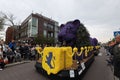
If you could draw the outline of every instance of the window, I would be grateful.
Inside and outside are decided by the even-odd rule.
[[[48,32],[48,38],[52,37],[51,36],[50,32],[49,34]]]
[[[32,25],[33,27],[37,27],[38,25],[38,19],[34,17],[32,19]]]
[[[53,37],[53,33],[51,33],[51,37]]]
[[[55,37],[53,35],[55,34],[52,32],[48,32],[48,38],[53,37]]]
[[[50,24],[48,24],[47,27],[48,29],[53,30],[54,28],[54,26]]]
[[[47,35],[47,31],[45,29],[43,33],[44,37],[48,36]]]
[[[31,18],[28,22],[28,32],[27,30],[28,34],[27,32],[29,38],[31,36],[31,32],[32,24],[32,20]]]
[[[32,17],[32,26],[31,30],[32,28],[31,32],[31,36],[33,36],[33,37],[37,35],[38,31],[38,18],[34,17]]]

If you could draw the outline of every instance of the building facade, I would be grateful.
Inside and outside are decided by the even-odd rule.
[[[58,22],[44,16],[40,14],[36,13],[35,14],[33,13],[31,14],[22,22],[21,26],[16,27],[15,38],[16,40],[23,41],[27,42],[31,40],[35,37],[44,36],[42,37],[50,38],[54,38],[54,41],[57,42],[57,37],[59,29]]]
[[[13,36],[14,32],[13,34],[14,28],[12,27],[8,27],[6,31],[6,38],[5,42],[8,43],[13,39]]]

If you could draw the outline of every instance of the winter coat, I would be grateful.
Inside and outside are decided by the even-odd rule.
[[[113,58],[114,70],[114,75],[120,78],[120,43],[118,43],[114,45],[113,50]]]

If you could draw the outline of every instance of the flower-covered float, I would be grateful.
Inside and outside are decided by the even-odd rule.
[[[41,57],[36,62],[35,66],[36,70],[40,72],[45,73],[50,76],[52,75],[60,77],[63,77],[74,78],[81,75],[92,63],[94,60],[94,52],[99,49],[98,42],[99,41],[95,38],[91,38],[89,33],[85,26],[77,19],[76,20],[67,22],[66,24],[61,24],[60,29],[58,35],[58,41],[59,41],[61,45],[59,47],[55,47],[49,46],[51,47],[45,47],[41,53],[42,53]]]

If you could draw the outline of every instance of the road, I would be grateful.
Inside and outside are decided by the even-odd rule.
[[[35,62],[36,61],[31,61],[31,62],[18,65],[15,66],[7,67],[2,71],[0,71],[0,80],[50,80],[50,79],[44,76],[37,72],[36,71],[34,66]],[[108,65],[107,67],[107,62],[105,61],[107,56],[105,56],[105,52],[104,48],[101,48],[100,51],[101,55],[100,56],[96,56],[95,59],[95,61],[93,63],[84,75],[82,79],[83,80],[114,80],[113,77],[113,72],[112,72],[110,67]],[[80,80],[79,78],[78,80]]]
[[[100,52],[101,55],[95,57],[95,60],[86,73],[82,80],[114,80],[113,71],[112,71],[110,66],[107,66],[107,61],[106,63],[107,56],[106,55],[106,51],[103,47],[102,49],[101,47]]]
[[[33,61],[29,63],[26,63],[14,66],[8,67],[7,67],[2,71],[0,71],[0,80],[50,80],[48,79],[36,72],[34,65],[36,63]]]

